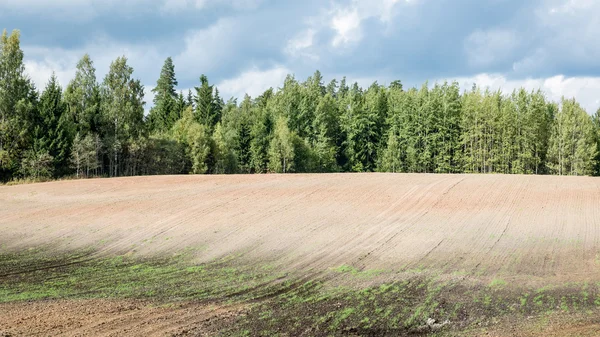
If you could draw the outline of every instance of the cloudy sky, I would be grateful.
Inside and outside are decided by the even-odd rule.
[[[243,0],[0,0],[0,25],[8,29],[20,29],[28,74],[42,88],[53,70],[65,86],[74,74],[75,64],[84,53],[89,53],[96,64],[99,80],[103,78],[111,61],[124,54],[146,87],[148,103],[152,100],[149,91],[155,84],[165,57],[173,56],[180,88],[185,90],[197,84],[199,76],[204,73],[217,85],[225,98],[242,96],[246,92],[254,96],[268,88],[280,86],[286,74],[291,73],[303,80],[319,68],[326,80],[344,76],[365,86],[376,80],[383,85],[397,79],[410,86],[420,85],[424,81],[458,80],[465,89],[473,83],[509,91],[517,87],[542,88],[549,98],[557,100],[562,96],[576,97],[591,114],[600,106],[600,1],[591,0]]]

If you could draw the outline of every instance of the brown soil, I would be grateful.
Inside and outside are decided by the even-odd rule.
[[[574,314],[566,315],[563,313],[557,313],[535,317],[530,317],[525,321],[516,322],[510,321],[501,322],[498,328],[486,329],[473,333],[472,336],[507,337],[511,336],[526,337],[595,337],[600,336],[600,314],[597,310],[583,314]]]
[[[148,302],[127,300],[61,300],[24,303],[0,304],[0,336],[161,336],[175,336],[179,335],[208,336],[212,335],[224,326],[233,322],[244,310],[242,306],[221,306],[191,303],[166,306],[156,306]]]
[[[245,307],[238,305],[224,306],[205,304],[187,303],[165,306],[158,306],[149,302],[128,300],[60,300],[23,303],[0,304],[0,337],[17,336],[181,336],[211,336],[220,332],[224,327],[235,323],[235,319],[245,313]],[[564,317],[554,315],[548,319],[534,318],[529,322],[505,322],[495,329],[482,329],[478,331],[461,333],[466,336],[511,337],[594,337],[600,335],[600,323],[597,312],[588,316],[578,317],[571,315]]]
[[[249,261],[265,261],[298,271],[321,271],[346,265],[363,270],[373,269],[391,271],[388,275],[415,268],[429,269],[472,278],[485,282],[500,278],[510,285],[529,286],[600,281],[600,179],[587,177],[394,174],[331,174],[315,175],[170,176],[83,180],[0,187],[0,249],[6,252],[47,245],[67,250],[92,247],[105,254],[165,255],[185,250],[201,263],[240,252]],[[173,308],[158,308],[144,302],[126,301],[58,301],[0,305],[0,330],[28,335],[54,335],[68,332],[73,335],[144,335],[181,333],[192,325],[209,334],[213,318],[227,320],[230,314],[238,315],[240,308],[218,308],[189,303]],[[578,326],[563,325],[556,333],[550,329],[543,335],[557,336],[566,331],[587,336],[600,327],[597,322]]]
[[[277,262],[295,269],[323,270],[345,264],[362,269],[381,269],[393,271],[410,268],[424,267],[492,278],[499,277],[507,281],[536,282],[600,280],[600,206],[600,179],[585,177],[393,174],[333,174],[323,175],[164,176],[71,181],[0,187],[0,247],[8,250],[59,242],[61,248],[70,249],[94,246],[108,253],[136,253],[143,256],[192,249],[200,263],[236,252],[244,252],[246,257]]]

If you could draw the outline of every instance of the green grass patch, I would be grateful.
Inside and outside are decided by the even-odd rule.
[[[518,319],[560,311],[567,313],[589,312],[600,306],[600,283],[550,285],[536,289],[521,289],[500,279],[495,279],[488,283],[468,287],[457,278],[408,273],[389,277],[388,282],[376,277],[384,271],[366,271],[345,265],[324,271],[323,277],[310,279],[301,274],[287,274],[272,264],[248,264],[239,253],[204,264],[192,264],[191,254],[180,254],[167,258],[141,259],[130,256],[97,257],[92,250],[68,254],[49,254],[42,249],[32,249],[16,254],[0,254],[0,302],[26,301],[47,299],[106,298],[129,298],[154,300],[160,305],[183,301],[203,301],[221,303],[237,302],[249,304],[249,311],[238,317],[235,324],[224,328],[223,336],[292,335],[401,335],[428,332],[427,320],[452,323],[443,329],[462,331],[468,327],[509,315]],[[338,278],[369,278],[367,282],[337,282]]]
[[[181,258],[142,260],[124,256],[108,258],[90,258],[91,254],[83,253],[48,257],[36,252],[29,252],[22,254],[0,255],[0,302],[24,301],[29,300],[69,298],[149,298],[161,300],[197,300],[236,299],[245,300],[263,296],[265,292],[276,291],[270,287],[269,283],[284,276],[284,274],[220,260],[201,265],[193,265]]]

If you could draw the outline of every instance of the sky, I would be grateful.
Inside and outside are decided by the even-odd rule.
[[[99,82],[103,79],[112,60],[124,54],[146,88],[147,109],[151,106],[152,92],[165,58],[172,56],[180,89],[184,90],[199,85],[199,76],[205,73],[225,99],[249,94],[254,97],[270,87],[280,88],[287,73],[303,81],[318,69],[327,81],[344,76],[366,88],[374,81],[384,85],[399,79],[405,86],[419,86],[424,82],[458,81],[463,89],[469,89],[473,84],[509,92],[516,88],[542,89],[548,98],[557,101],[562,97],[576,98],[591,115],[600,106],[600,1],[591,0],[245,0],[0,0],[0,28],[20,29],[22,47],[25,53],[26,70],[40,90],[54,71],[64,87],[74,75],[76,63],[87,52],[95,63]]]

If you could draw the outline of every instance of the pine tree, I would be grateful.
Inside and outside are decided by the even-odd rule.
[[[326,90],[322,82],[322,74],[317,70],[302,86],[300,90],[300,95],[293,98],[299,99],[298,115],[296,121],[297,132],[300,137],[312,141],[315,139],[316,133],[313,127],[313,121],[315,117],[315,111],[320,100],[320,98],[324,96]]]
[[[174,65],[170,56],[165,61],[163,66],[156,87],[152,91],[155,95],[153,100],[154,106],[150,111],[149,117],[151,130],[162,132],[170,129],[175,121],[177,121],[172,118],[177,115],[176,109],[178,110],[176,87],[178,83],[176,79]]]
[[[213,93],[213,86],[209,85],[208,79],[204,74],[200,78],[201,83],[201,87],[195,87],[196,93],[196,98],[195,102],[196,110],[196,120],[200,123],[211,129],[217,122],[217,117],[215,109],[215,103]]]
[[[239,109],[235,109],[237,116],[236,128],[238,132],[236,139],[237,141],[236,151],[238,155],[238,162],[241,172],[246,173],[251,173],[252,171],[251,159],[252,153],[251,149],[252,139],[252,117],[254,110],[250,96],[246,95]]]
[[[188,92],[186,100],[186,107],[191,107],[193,111],[195,108],[194,103],[195,99],[192,93],[191,89],[189,89]]]
[[[113,62],[102,84],[98,85],[92,60],[85,54],[78,63],[75,76],[63,92],[54,74],[39,98],[34,86],[26,75],[18,30],[8,35],[5,30],[0,37],[0,182],[26,175],[37,179],[68,174],[71,168],[79,176],[108,175],[183,173],[229,173],[371,171],[457,173],[461,172],[519,174],[600,175],[600,110],[592,117],[573,99],[563,99],[560,103],[548,102],[541,91],[514,90],[511,94],[476,88],[461,94],[458,83],[424,84],[419,88],[404,88],[401,81],[393,81],[387,88],[375,82],[365,91],[355,83],[349,87],[345,77],[339,83],[334,79],[325,86],[319,70],[302,83],[289,74],[280,89],[270,88],[254,99],[246,95],[239,106],[235,97],[225,103],[218,91],[203,74],[194,96],[192,91],[176,93],[177,82],[172,59],[166,58],[155,89],[154,104],[148,117],[144,119],[144,89],[139,80],[133,79],[133,70],[123,56]]]
[[[182,91],[181,90],[177,98],[175,106],[175,109],[172,109],[169,118],[169,123],[171,127],[181,118],[183,111],[185,111],[187,104],[185,100],[185,98]]]
[[[250,149],[250,166],[254,173],[266,173],[268,168],[269,159],[268,154],[270,142],[271,122],[269,114],[263,109],[259,109],[255,114],[250,133],[251,134]]]
[[[36,141],[33,147],[38,151],[47,152],[53,159],[53,172],[58,175],[63,175],[68,172],[68,161],[70,154],[70,145],[72,141],[69,135],[70,129],[66,106],[63,101],[61,88],[57,81],[56,76],[53,74],[40,98],[39,111],[39,122],[35,131]]]
[[[347,138],[345,143],[347,156],[349,161],[349,170],[357,172],[368,172],[374,170],[376,164],[381,117],[379,113],[372,108],[379,100],[378,95],[368,95],[371,102],[367,105],[363,93],[356,82],[349,93],[350,101],[349,107],[343,118],[346,121],[343,123],[346,130]]]
[[[325,93],[330,95],[330,96],[334,98],[337,97],[338,83],[336,79],[332,79],[329,83],[326,88]]]
[[[218,123],[221,122],[223,110],[225,104],[222,98],[220,97],[218,88],[215,88],[214,92],[213,105],[212,112],[213,110],[213,115],[214,123]]]
[[[337,151],[336,146],[340,132],[338,111],[335,100],[331,94],[328,93],[320,99],[316,109],[312,128],[316,131],[316,136],[313,142],[313,147],[316,158],[317,171],[321,172],[332,172],[338,170],[337,159]]]
[[[390,89],[393,90],[403,91],[403,86],[401,81],[399,80],[395,80],[391,82],[389,86]]]

